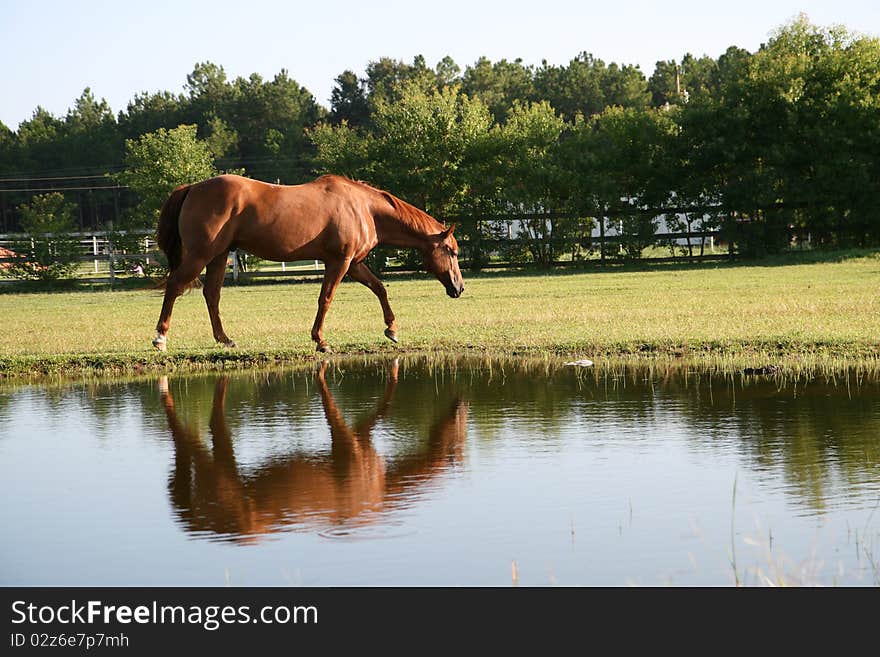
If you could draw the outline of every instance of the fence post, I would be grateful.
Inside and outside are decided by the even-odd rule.
[[[731,215],[728,219],[727,233],[728,243],[728,255],[729,259],[734,259],[734,236],[735,226],[736,226],[734,217]]]
[[[600,260],[603,264],[605,260],[605,219],[604,215],[599,217],[600,239]]]
[[[238,282],[239,274],[239,268],[238,255],[237,250],[233,252],[233,280],[236,284]]]
[[[99,261],[97,257],[99,252],[98,251],[98,240],[97,235],[92,235],[93,251],[93,255],[95,256],[94,263],[94,268],[95,274],[99,274]]]
[[[114,249],[112,238],[112,222],[111,222],[107,233],[109,266],[110,276],[110,288],[113,289],[115,280],[115,272]]]

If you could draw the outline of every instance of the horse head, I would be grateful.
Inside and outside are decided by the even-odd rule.
[[[464,290],[463,278],[459,266],[458,258],[459,252],[458,244],[453,235],[455,224],[433,238],[428,249],[423,251],[424,265],[427,270],[435,275],[444,286],[448,295],[453,298],[459,298]]]

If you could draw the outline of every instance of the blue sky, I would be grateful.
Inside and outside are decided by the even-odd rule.
[[[362,76],[367,63],[384,55],[408,61],[422,53],[431,66],[449,53],[463,69],[483,54],[493,60],[521,57],[525,62],[563,64],[583,50],[604,60],[636,64],[649,76],[657,59],[677,59],[686,52],[716,56],[732,44],[754,51],[774,29],[803,10],[817,25],[842,24],[858,32],[880,36],[880,0],[743,0],[715,2],[693,0],[580,2],[555,0],[492,2],[441,0],[428,3],[399,0],[348,0],[273,2],[254,0],[198,2],[154,0],[150,2],[129,2],[0,0],[0,120],[14,130],[39,105],[62,117],[87,85],[118,113],[137,91],[180,91],[195,62],[210,61],[223,66],[230,78],[256,72],[270,78],[283,68],[327,107],[334,78],[348,67]]]

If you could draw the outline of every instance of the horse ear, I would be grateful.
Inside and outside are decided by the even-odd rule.
[[[448,238],[453,233],[455,229],[457,224],[453,223],[449,228],[444,231],[442,239],[444,240]]]

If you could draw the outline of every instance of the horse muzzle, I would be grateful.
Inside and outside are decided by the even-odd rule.
[[[446,286],[446,291],[448,296],[452,298],[459,298],[462,294],[464,290],[464,286],[463,284],[458,287],[451,285]]]

